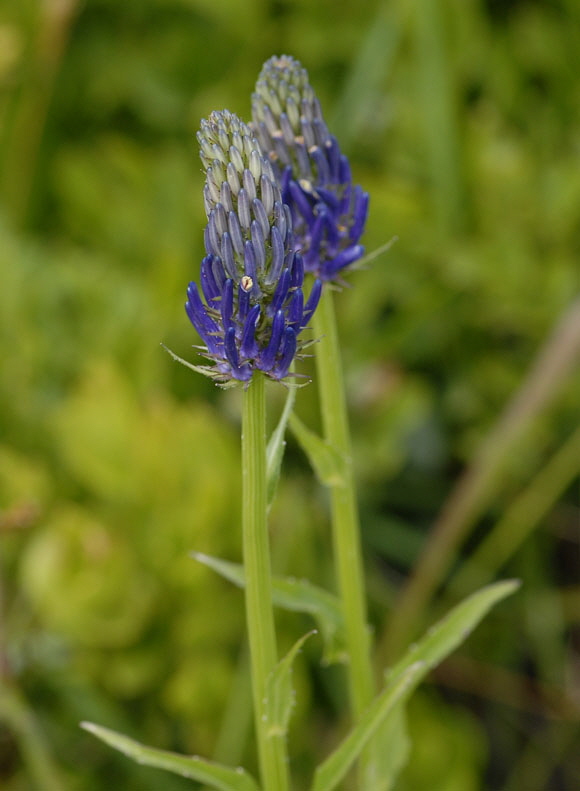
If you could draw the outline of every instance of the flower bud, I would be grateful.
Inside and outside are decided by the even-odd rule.
[[[249,381],[257,369],[277,381],[287,376],[292,361],[302,347],[298,337],[309,322],[320,296],[321,284],[317,280],[305,304],[302,290],[304,274],[303,260],[296,251],[290,209],[282,203],[281,191],[269,159],[264,156],[251,129],[232,113],[225,111],[212,113],[207,120],[202,121],[198,138],[201,158],[206,170],[204,197],[208,220],[204,235],[206,255],[201,264],[200,291],[194,282],[189,285],[186,312],[205,345],[202,354],[214,364],[203,367],[202,371],[223,385]]]
[[[363,255],[364,249],[359,243],[365,224],[368,211],[368,194],[359,186],[353,186],[348,158],[341,153],[337,140],[328,132],[317,97],[309,83],[308,74],[299,62],[289,56],[271,57],[263,66],[252,99],[253,128],[263,151],[269,159],[281,185],[282,200],[291,207],[296,247],[303,255],[305,268],[323,280],[338,280],[345,269]]]

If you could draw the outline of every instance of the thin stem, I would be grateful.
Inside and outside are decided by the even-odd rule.
[[[285,741],[283,736],[268,733],[269,726],[265,704],[267,679],[276,666],[277,652],[271,589],[271,573],[269,543],[266,516],[267,503],[266,480],[266,442],[264,377],[256,374],[244,394],[242,433],[243,502],[242,511],[243,549],[246,584],[245,590],[246,614],[249,640],[255,725],[262,786],[267,791],[287,791],[289,784]]]
[[[47,745],[45,738],[29,706],[20,693],[15,687],[0,683],[0,723],[5,723],[13,733],[18,745],[34,787],[46,791],[63,791],[64,787]]]
[[[360,529],[353,473],[351,444],[347,413],[344,385],[332,291],[325,289],[314,317],[314,330],[319,342],[316,347],[317,378],[321,402],[322,420],[325,438],[342,456],[344,464],[344,481],[330,487],[334,559],[340,598],[345,622],[347,647],[349,658],[349,687],[352,711],[355,718],[359,718],[373,698],[374,684],[370,653],[370,637],[367,623],[362,556],[360,541]]]

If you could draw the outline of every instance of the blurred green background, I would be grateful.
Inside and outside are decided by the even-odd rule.
[[[579,317],[580,189],[580,7],[575,0],[316,0],[124,0],[5,0],[0,7],[0,633],[0,786],[7,791],[185,790],[192,783],[134,766],[78,729],[80,719],[92,719],[158,746],[252,765],[241,594],[187,556],[192,549],[239,561],[239,394],[224,392],[170,360],[159,343],[194,361],[196,337],[182,308],[188,280],[196,278],[202,253],[202,174],[194,136],[201,117],[224,106],[248,119],[252,86],[264,59],[284,51],[302,60],[359,181],[372,194],[366,245],[370,253],[396,234],[399,242],[355,275],[338,299],[360,490],[372,621],[383,658],[460,597],[496,577],[519,576],[524,588],[501,606],[415,697],[409,713],[414,749],[398,791],[573,791],[580,787],[580,550]],[[276,569],[333,587],[326,498],[291,439],[272,523]],[[311,640],[296,671],[298,698],[290,741],[298,776],[304,780],[345,728],[341,668],[320,666],[320,646]],[[413,568],[427,587],[415,604],[404,635],[385,630]],[[311,626],[305,616],[279,614],[283,648]],[[318,423],[315,384],[298,392],[298,413],[314,428]],[[274,422],[284,398],[283,388],[271,387],[270,413]]]

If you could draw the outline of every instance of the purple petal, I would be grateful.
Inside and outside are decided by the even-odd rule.
[[[250,170],[246,168],[243,172],[242,179],[244,189],[247,195],[249,200],[252,201],[257,197],[256,190],[256,185],[252,174]]]
[[[256,198],[252,202],[252,207],[255,219],[259,223],[264,239],[269,234],[270,228],[270,223],[264,206],[261,201]]]
[[[255,337],[256,326],[260,315],[260,306],[256,303],[248,313],[243,328],[240,349],[243,357],[247,358],[251,358],[256,356],[258,349]]]
[[[285,268],[282,273],[268,309],[268,312],[272,315],[278,312],[282,307],[287,297],[288,291],[290,287],[291,277],[289,269]]]
[[[213,209],[212,211],[205,229],[204,235],[205,247],[208,254],[219,255],[221,254],[221,248],[219,234],[218,236]]]
[[[353,223],[349,232],[349,238],[353,241],[358,241],[363,232],[368,213],[369,201],[369,195],[358,186],[355,189],[354,200]]]
[[[227,359],[233,369],[239,368],[239,360],[238,351],[236,345],[236,335],[234,327],[230,327],[225,334],[224,343],[224,348]]]
[[[297,209],[308,225],[310,227],[314,221],[314,215],[310,204],[301,186],[293,180],[289,184],[289,189],[291,197]]]
[[[212,256],[211,267],[215,280],[218,285],[220,292],[220,294],[226,279],[226,275],[221,258],[218,256]]]
[[[364,253],[364,247],[361,245],[353,245],[346,248],[342,251],[333,259],[325,265],[326,272],[324,274],[326,279],[330,279],[342,269],[362,257]]]
[[[257,282],[257,276],[255,252],[253,244],[249,240],[245,242],[244,251],[244,274],[252,278],[255,285]]]
[[[282,242],[285,239],[287,230],[287,219],[283,204],[279,201],[276,201],[273,208],[274,216],[274,222],[275,226],[279,231]]]
[[[271,233],[271,241],[272,257],[270,269],[265,280],[266,285],[272,285],[277,282],[278,279],[283,266],[285,254],[283,241],[278,227],[274,226],[273,225]]]
[[[224,285],[221,302],[221,315],[224,328],[229,331],[229,329],[232,323],[233,305],[233,279],[227,279]]]
[[[327,161],[324,151],[317,145],[310,150],[310,157],[315,163],[317,175],[317,183],[322,184],[326,184],[330,182],[331,176],[330,168]]]
[[[287,324],[293,328],[297,334],[300,331],[303,314],[304,301],[302,289],[298,287],[292,296],[287,310],[286,317]]]
[[[250,291],[247,291],[243,288],[241,282],[238,288],[238,304],[237,311],[239,319],[243,322],[246,318],[247,315],[250,308]]]
[[[243,187],[238,194],[238,203],[237,212],[241,227],[245,230],[249,230],[251,222],[250,201],[246,191]]]
[[[234,252],[230,234],[227,232],[222,235],[221,252],[221,257],[225,270],[230,278],[236,279],[237,274],[237,270],[234,257]]]
[[[205,306],[201,300],[195,283],[191,282],[187,289],[188,300],[185,305],[186,312],[192,324],[207,346],[210,353],[214,353],[218,352],[220,344],[216,336],[219,336],[219,327],[215,321],[207,314]]]
[[[205,299],[209,306],[213,301],[221,296],[221,289],[218,285],[215,278],[212,266],[213,256],[209,255],[204,258],[201,263],[200,274],[200,283]]]
[[[298,253],[295,253],[293,262],[291,270],[291,277],[290,288],[299,288],[302,286],[304,278],[304,268],[302,256]]]
[[[341,155],[340,148],[336,139],[333,135],[325,142],[326,154],[327,160],[328,160],[331,172],[331,181],[334,183],[341,183],[340,176],[340,159]]]
[[[297,344],[296,333],[291,327],[287,327],[284,332],[283,339],[281,344],[280,357],[275,367],[275,378],[280,379],[284,378],[287,374],[296,352]]]
[[[340,200],[336,193],[330,190],[323,187],[317,187],[317,193],[322,202],[328,206],[334,214],[339,208],[340,204]]]
[[[316,279],[314,283],[311,291],[303,311],[302,322],[300,329],[304,329],[308,325],[315,310],[319,302],[322,290],[322,283],[320,279]]]
[[[259,272],[263,272],[264,270],[266,258],[266,254],[264,242],[264,238],[260,224],[255,219],[251,225],[251,239],[253,246],[256,264],[256,268]]]
[[[232,190],[230,186],[227,182],[223,182],[220,189],[220,202],[224,207],[227,213],[228,212],[233,210]]]
[[[350,166],[348,158],[344,155],[341,155],[340,159],[339,174],[339,183],[343,184],[351,182],[352,178]]]
[[[228,215],[228,228],[234,250],[239,256],[243,255],[243,248],[244,244],[239,219],[235,212],[230,211]]]
[[[274,205],[275,199],[272,181],[266,176],[263,173],[260,179],[260,192],[261,202],[267,215],[271,213]]]
[[[268,371],[273,367],[279,348],[285,324],[284,313],[280,310],[275,315],[272,324],[271,336],[267,346],[263,351],[258,362],[258,366],[261,370]]]

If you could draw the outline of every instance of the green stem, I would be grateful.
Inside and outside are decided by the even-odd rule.
[[[277,652],[271,589],[271,572],[269,542],[266,517],[267,507],[266,472],[265,382],[263,375],[255,375],[244,393],[242,435],[243,503],[242,510],[243,550],[246,581],[245,594],[247,623],[249,640],[255,725],[262,786],[265,791],[287,791],[289,784],[285,741],[283,736],[270,734],[265,705],[267,679],[274,669],[277,661]]]
[[[359,718],[374,696],[374,684],[370,651],[370,637],[367,623],[362,556],[360,541],[360,529],[354,481],[351,444],[347,413],[345,392],[332,292],[326,288],[314,316],[314,331],[319,340],[316,349],[316,360],[323,426],[325,438],[342,456],[344,463],[344,478],[342,482],[330,487],[334,555],[338,586],[346,629],[346,637],[349,660],[349,687],[352,711],[355,719]]]
[[[64,791],[64,785],[59,777],[59,773],[49,752],[45,738],[29,706],[20,693],[15,687],[5,685],[0,682],[0,723],[5,723],[13,733],[22,755],[25,765],[30,777],[33,788],[44,791]]]

